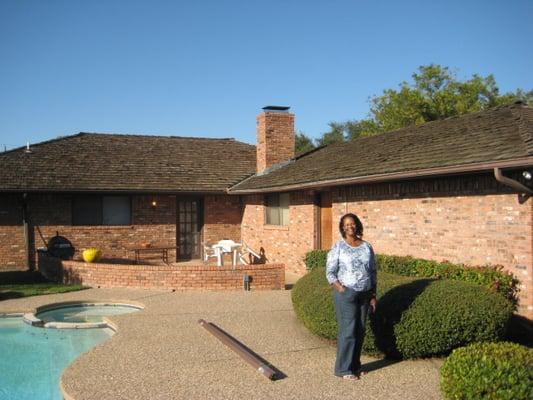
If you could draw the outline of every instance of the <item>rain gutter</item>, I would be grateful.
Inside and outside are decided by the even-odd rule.
[[[533,191],[531,189],[519,182],[503,175],[500,168],[494,167],[494,175],[496,180],[501,183],[514,189],[518,191],[519,203],[522,204],[532,195],[533,195]]]
[[[22,214],[23,230],[25,249],[25,257],[26,267],[31,270],[33,270],[30,248],[31,248],[29,227],[28,208],[27,193],[23,193],[22,198]]]
[[[450,166],[448,167],[431,168],[412,171],[371,175],[367,176],[344,178],[301,183],[271,187],[266,188],[234,190],[228,189],[226,193],[235,195],[244,194],[252,194],[278,192],[305,189],[315,189],[355,184],[374,183],[395,180],[401,180],[413,178],[419,178],[436,176],[441,175],[488,171],[498,168],[509,168],[528,167],[533,166],[533,157],[530,156],[512,160]]]

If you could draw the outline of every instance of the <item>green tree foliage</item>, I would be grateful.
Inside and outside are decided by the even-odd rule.
[[[317,140],[317,144],[325,145],[341,141],[352,140],[361,136],[369,136],[427,122],[484,110],[488,108],[521,100],[533,106],[533,91],[519,90],[501,95],[493,75],[489,75],[485,77],[475,74],[469,79],[462,81],[458,79],[456,73],[447,67],[434,64],[425,66],[420,66],[417,72],[412,75],[413,83],[402,82],[397,89],[386,89],[381,96],[374,96],[370,98],[370,110],[368,119],[329,123],[330,130]]]
[[[318,146],[324,146],[328,145],[345,140],[345,135],[344,128],[342,123],[330,122],[329,124],[331,130],[325,133],[321,137],[316,140]]]
[[[300,131],[296,133],[295,138],[295,154],[300,154],[313,150],[315,147],[314,143],[313,145],[313,140],[304,133]]]

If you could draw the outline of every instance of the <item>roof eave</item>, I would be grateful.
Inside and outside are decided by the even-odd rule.
[[[533,166],[533,156],[529,156],[512,160],[485,162],[486,163],[466,164],[435,168],[431,168],[412,171],[390,173],[348,178],[344,178],[310,182],[288,185],[256,189],[238,189],[232,190],[230,187],[227,192],[234,195],[267,193],[307,189],[317,189],[335,186],[341,186],[355,184],[375,183],[387,181],[402,180],[408,179],[465,173],[491,171],[495,168],[509,168],[528,167]]]
[[[162,189],[97,189],[93,188],[89,189],[57,189],[43,188],[21,189],[10,189],[0,188],[0,193],[81,193],[89,194],[116,193],[141,194],[165,194],[188,195],[199,195],[222,194],[226,194],[226,189],[214,190],[184,190]]]

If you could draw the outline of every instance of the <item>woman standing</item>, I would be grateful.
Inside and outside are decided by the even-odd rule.
[[[326,268],[326,276],[329,283],[334,289],[334,300],[338,327],[337,344],[337,351],[335,367],[335,375],[348,380],[359,380],[361,373],[361,367],[360,356],[365,332],[366,320],[369,310],[373,313],[376,309],[376,270],[374,253],[371,245],[367,242],[362,240],[363,232],[363,225],[355,214],[349,213],[340,218],[339,229],[343,239],[334,245],[328,254]]]

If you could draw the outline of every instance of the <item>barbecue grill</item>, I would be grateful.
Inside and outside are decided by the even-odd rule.
[[[73,255],[74,255],[75,249],[71,242],[66,238],[58,234],[53,237],[48,241],[47,248],[48,253],[53,256],[65,260],[72,259]]]

